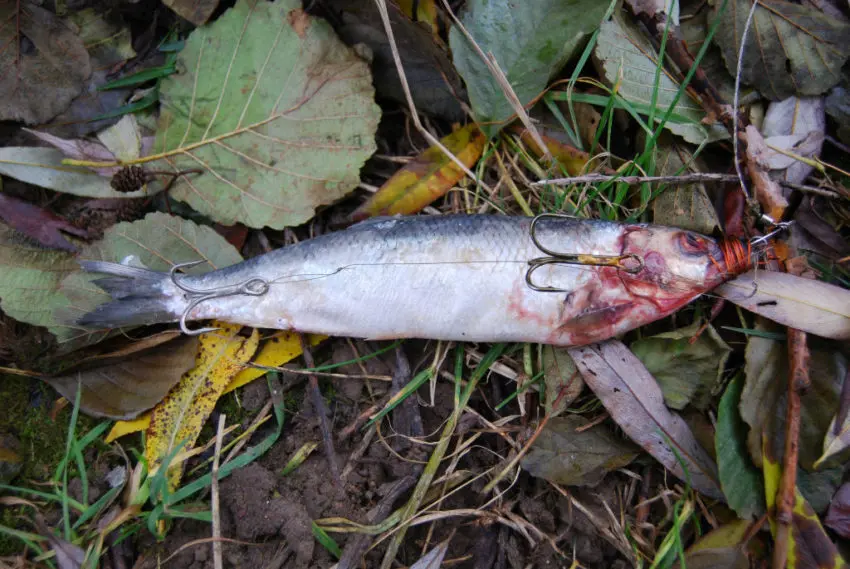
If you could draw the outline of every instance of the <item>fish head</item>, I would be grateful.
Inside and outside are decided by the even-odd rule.
[[[680,304],[719,285],[730,277],[722,248],[716,240],[701,234],[681,229],[657,226],[631,226],[623,237],[623,254],[631,256],[624,260],[624,268],[620,270],[620,277],[631,294],[652,299],[663,304]]]

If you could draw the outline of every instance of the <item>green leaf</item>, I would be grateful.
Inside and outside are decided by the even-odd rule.
[[[700,409],[707,404],[713,388],[719,383],[731,348],[722,340],[710,324],[694,343],[690,343],[700,326],[698,322],[693,325],[633,342],[630,347],[633,352],[644,364],[661,386],[667,406],[680,410],[690,403]]]
[[[278,0],[272,3],[256,0],[241,0],[212,24],[195,29],[177,59],[178,73],[162,80],[160,90],[161,112],[154,151],[161,159],[153,163],[154,169],[172,171],[201,168],[205,174],[177,180],[170,195],[226,226],[238,222],[251,226],[280,228],[297,225],[311,218],[316,207],[339,199],[359,184],[359,169],[375,149],[374,136],[381,111],[373,102],[373,90],[368,65],[337,39],[328,24],[303,12],[300,0]]]
[[[543,92],[551,76],[558,72],[575,53],[587,35],[596,29],[607,9],[607,3],[594,0],[543,0],[536,2],[516,2],[509,0],[473,0],[467,3],[467,10],[462,18],[463,24],[484,54],[492,54],[522,104],[526,105]],[[455,65],[466,83],[473,111],[480,127],[489,136],[493,136],[515,112],[489,69],[467,37],[456,26],[450,30],[449,39]]]
[[[746,42],[741,78],[743,82],[754,86],[771,100],[781,100],[793,95],[809,96],[822,94],[840,81],[842,67],[850,52],[850,25],[843,19],[830,16],[817,7],[778,0],[761,0],[755,12]],[[732,0],[722,17],[715,39],[731,74],[736,75],[741,38],[752,4],[751,0]],[[719,6],[719,1],[715,6],[715,16]]]
[[[655,86],[655,77],[657,66],[657,55],[653,47],[640,31],[618,18],[602,23],[595,50],[595,56],[601,64],[601,71],[609,85],[618,85],[617,93],[630,102],[651,108]],[[725,138],[729,135],[722,126],[716,124],[709,128],[700,123],[706,116],[699,103],[687,93],[679,99],[674,109],[675,114],[690,119],[691,123],[666,122],[664,127],[694,144],[699,144],[707,140],[717,140]],[[660,111],[666,111],[679,89],[679,85],[666,70],[661,70],[655,107]],[[655,112],[657,122],[662,118],[664,112]]]
[[[604,427],[598,426],[582,431],[576,431],[588,422],[579,416],[568,415],[550,420],[520,463],[523,468],[534,476],[541,477],[556,483],[571,486],[594,486],[600,482],[607,472],[627,465],[639,454],[638,449],[633,445],[616,437]]]
[[[715,439],[715,443],[721,487],[729,505],[741,518],[748,519],[760,516],[765,512],[764,483],[761,472],[753,463],[748,453],[746,444],[747,428],[738,411],[738,405],[743,387],[743,378],[739,376],[730,382],[719,404]]]
[[[50,306],[57,293],[60,282],[64,277],[78,268],[73,256],[69,252],[45,249],[0,222],[0,308],[9,316],[20,321],[39,326],[48,326],[53,323]]]
[[[102,240],[83,249],[78,257],[82,260],[100,260],[120,262],[130,255],[136,256],[141,263],[153,270],[167,271],[175,264],[198,260],[207,260],[205,264],[189,269],[189,273],[200,273],[237,263],[242,260],[238,251],[210,227],[198,225],[188,220],[162,213],[151,213],[141,220],[116,224],[106,231]],[[108,335],[108,331],[92,331],[81,328],[73,324],[74,320],[109,299],[109,295],[92,283],[100,276],[76,271],[61,282],[59,295],[54,304],[53,313],[56,324],[51,329],[61,342],[90,343],[101,340]]]

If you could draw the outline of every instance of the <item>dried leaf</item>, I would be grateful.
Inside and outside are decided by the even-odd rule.
[[[77,269],[77,264],[68,252],[44,249],[0,222],[0,308],[9,316],[17,320],[38,326],[49,326],[55,323],[51,313],[51,306],[58,293],[59,284],[64,277]]]
[[[506,77],[521,103],[526,105],[543,92],[550,77],[557,73],[577,50],[586,36],[596,28],[606,11],[607,3],[590,0],[547,0],[535,3],[506,0],[471,0],[462,18],[462,22],[483,53],[491,54]],[[486,135],[493,136],[515,113],[498,82],[467,37],[456,27],[451,28],[449,39],[455,65],[466,83],[474,116]]]
[[[831,501],[828,512],[824,521],[825,525],[846,539],[850,538],[850,481],[842,485]]]
[[[291,332],[279,332],[267,339],[251,362],[262,366],[279,367],[298,357],[303,353],[299,334]],[[147,429],[150,424],[150,413],[146,413],[133,420],[117,421],[106,438],[107,443],[125,435]],[[223,394],[228,393],[251,382],[267,373],[263,368],[248,367],[241,370],[225,388]],[[317,345],[324,340],[326,336],[310,335],[309,340],[311,346]]]
[[[580,417],[571,415],[550,419],[521,462],[522,467],[532,475],[566,486],[596,486],[608,472],[625,466],[638,456],[636,447],[616,437],[604,427],[598,426],[582,431],[576,430],[586,425],[586,421]]]
[[[545,387],[545,404],[546,414],[551,417],[556,417],[565,411],[569,406],[581,393],[585,385],[583,379],[569,353],[565,348],[547,345],[543,345],[542,350],[542,363]]]
[[[375,148],[374,137],[380,113],[374,102],[368,66],[336,38],[328,24],[303,12],[300,0],[241,0],[212,24],[195,29],[177,59],[178,73],[162,80],[160,90],[161,109],[154,152],[164,157],[152,164],[153,169],[171,171],[200,168],[206,172],[200,176],[176,181],[170,195],[224,225],[240,222],[251,227],[269,226],[278,229],[308,221],[317,206],[330,203],[346,194],[359,183],[359,169]]]
[[[616,18],[601,24],[594,55],[601,65],[601,72],[609,84],[618,85],[617,93],[631,103],[637,103],[648,109],[652,106],[654,94],[657,109],[656,120],[660,121],[672,102],[680,86],[666,70],[660,74],[658,90],[654,88],[657,65],[657,56],[652,46],[642,33],[621,18]],[[674,108],[675,117],[665,122],[665,128],[694,144],[699,144],[707,140],[718,140],[728,137],[726,130],[718,124],[707,127],[701,123],[706,116],[700,104],[685,92]]]
[[[546,128],[539,128],[539,133],[548,151],[554,159],[553,167],[562,168],[570,175],[579,175],[587,171],[587,165],[593,158],[587,153],[556,139],[552,136],[546,134]],[[521,132],[520,138],[523,144],[527,145],[532,152],[539,158],[543,157],[544,153],[540,148],[529,131],[523,128],[518,130]]]
[[[432,32],[419,22],[438,23],[431,16],[436,13],[433,1],[416,0],[418,13],[427,16],[426,20],[413,21],[398,8],[405,6],[396,2],[387,2],[388,15],[401,61],[414,103],[418,111],[453,122],[462,122],[467,116],[461,105],[466,93],[459,75],[449,58],[441,40],[436,41]],[[378,97],[389,99],[406,106],[406,99],[383,23],[375,2],[352,2],[348,0],[323,0],[323,6],[334,11],[341,24],[335,26],[335,30],[348,45],[364,44],[371,50],[373,81]]]
[[[197,337],[180,337],[165,345],[148,346],[143,350],[129,353],[125,350],[113,356],[113,361],[106,360],[105,365],[64,374],[46,381],[69,400],[73,400],[80,385],[80,408],[91,416],[128,420],[133,418],[157,404],[193,365],[198,346]]]
[[[443,560],[447,553],[450,542],[450,539],[442,542],[433,548],[427,553],[418,559],[409,569],[440,569],[443,565]]]
[[[690,403],[701,409],[707,405],[714,387],[719,384],[731,349],[720,337],[712,326],[708,326],[695,342],[691,342],[702,323],[696,322],[690,326],[638,340],[630,344],[630,349],[643,363],[659,384],[663,392],[666,405],[674,409],[680,410]]]
[[[762,133],[768,146],[777,147],[807,158],[820,157],[826,127],[825,104],[824,97],[791,98],[769,104],[762,126]],[[773,177],[792,183],[802,184],[813,170],[813,166],[791,158],[791,163],[778,173],[774,172]],[[790,144],[785,144],[787,138]]]
[[[447,193],[465,174],[439,147],[430,147],[396,173],[365,203],[352,214],[352,219],[359,221],[373,216],[386,215],[401,215],[417,213],[426,206]],[[466,167],[472,167],[479,159],[486,143],[486,138],[475,124],[470,124],[441,139],[442,144],[458,158]]]
[[[763,494],[764,484],[761,473],[754,465],[747,450],[747,428],[740,415],[738,407],[744,382],[740,375],[730,382],[719,404],[715,440],[715,444],[721,487],[729,505],[740,518],[749,519],[761,516],[765,511],[765,503]]]
[[[256,351],[259,341],[259,334],[256,328],[248,339],[238,335],[243,326],[216,322],[220,330],[202,335],[194,367],[182,377],[180,381],[153,410],[150,425],[147,430],[145,457],[151,469],[161,465],[164,459],[182,447],[183,452],[192,448],[205,422],[225,388]],[[176,488],[182,475],[182,465],[171,465],[167,476],[172,490]]]
[[[773,100],[781,100],[793,95],[820,95],[839,82],[841,69],[850,52],[850,25],[842,18],[835,18],[822,12],[814,5],[793,3],[782,0],[760,0],[752,21],[744,55],[741,77],[743,82],[754,86],[763,94]],[[719,25],[714,40],[721,50],[728,69],[732,75],[736,75],[741,38],[752,4],[751,0],[730,0]],[[716,2],[713,9],[716,18],[723,3]]]
[[[200,273],[237,263],[242,260],[238,252],[222,237],[208,226],[200,226],[191,221],[162,213],[151,213],[141,220],[114,225],[105,232],[103,239],[85,248],[80,254],[80,259],[120,262],[130,255],[136,256],[142,264],[154,270],[167,271],[175,264],[198,260],[207,260],[206,264],[190,269],[190,273]],[[53,310],[55,325],[50,329],[63,343],[90,343],[101,340],[108,335],[110,331],[93,331],[76,326],[72,322],[111,297],[92,282],[99,276],[78,271],[63,279],[60,288],[60,294],[54,303]]]
[[[821,524],[815,512],[799,491],[795,487],[795,501],[792,512],[790,540],[788,538],[787,567],[804,569],[817,568],[846,568],[847,566]],[[766,451],[763,456],[763,467],[765,487],[771,532],[776,538],[777,524],[775,517],[775,505],[781,477],[781,465],[770,458],[770,452]]]
[[[63,232],[83,238],[89,234],[84,230],[76,227],[49,211],[33,204],[4,194],[0,194],[0,218],[12,228],[22,234],[27,236],[46,248],[75,252],[78,248],[67,240]]]
[[[719,485],[716,466],[711,458],[696,440],[692,432],[682,418],[668,409],[663,402],[663,395],[657,383],[634,354],[619,341],[612,340],[601,344],[570,349],[570,353],[588,385],[602,402],[614,420],[628,435],[676,476],[690,483],[695,489],[712,498],[723,499]]]
[[[850,291],[833,285],[780,272],[760,271],[747,273],[716,288],[714,293],[746,309],[783,325],[796,328],[812,334],[831,339],[850,339]]]
[[[684,185],[675,185],[667,187],[652,201],[653,223],[687,229],[708,235],[712,234],[720,225],[716,210],[708,195],[705,184],[701,183],[695,183]],[[656,148],[656,173],[661,176],[684,175],[691,173],[706,171],[700,162],[696,160],[687,145],[679,144],[671,137],[662,135]]]
[[[218,6],[219,0],[163,0],[163,2],[177,14],[190,22],[197,27],[205,24]]]
[[[0,151],[0,174],[51,190],[81,196],[97,198],[132,198],[146,195],[144,190],[127,193],[118,192],[111,187],[109,178],[102,176],[87,168],[68,166],[62,163],[66,158],[65,154],[58,149],[37,147],[2,147]]]
[[[28,124],[37,124],[46,122],[66,109],[74,98],[82,92],[84,86],[92,71],[89,55],[77,34],[49,11],[27,2],[4,1],[0,5],[0,65],[0,120],[22,121]],[[27,44],[32,49],[22,49]]]
[[[763,452],[761,437],[765,433],[778,460],[783,453],[785,423],[788,358],[785,342],[753,335],[748,338],[745,369],[746,379],[739,406],[742,419],[749,425],[748,447],[753,460],[758,466]],[[810,471],[820,454],[821,446],[830,421],[838,406],[838,396],[843,377],[840,372],[846,368],[846,359],[827,343],[810,340],[810,372],[812,387],[802,399],[799,453],[799,464]],[[777,327],[759,319],[755,330],[773,332]]]

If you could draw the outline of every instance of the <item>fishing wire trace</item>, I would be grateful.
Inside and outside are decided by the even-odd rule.
[[[192,267],[207,261],[202,260],[176,264],[169,270],[169,276],[173,284],[188,296],[189,303],[180,316],[179,325],[182,332],[187,335],[194,336],[219,330],[217,327],[204,327],[196,329],[189,329],[186,323],[188,317],[192,310],[202,303],[213,299],[243,294],[250,296],[261,296],[267,293],[270,287],[269,283],[263,279],[255,277],[237,284],[209,289],[200,289],[186,285],[178,275],[178,271],[182,269]]]
[[[527,262],[529,266],[525,276],[526,284],[533,290],[540,292],[561,292],[570,293],[567,289],[557,287],[538,285],[533,279],[534,272],[544,266],[559,264],[595,266],[610,266],[634,274],[644,269],[644,262],[642,258],[635,254],[617,255],[613,256],[567,253],[557,252],[546,247],[539,240],[537,234],[537,223],[543,219],[572,219],[572,217],[564,214],[544,213],[533,217],[529,230],[530,237],[535,247],[549,256],[534,258]]]

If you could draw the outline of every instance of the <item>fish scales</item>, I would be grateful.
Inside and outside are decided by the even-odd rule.
[[[530,260],[546,256],[530,238],[531,218],[481,215],[448,215],[373,219],[344,230],[292,245],[223,269],[196,276],[180,276],[181,283],[196,289],[211,290],[259,277],[270,284],[268,292],[258,296],[237,295],[206,300],[189,312],[187,320],[217,319],[251,326],[375,339],[416,338],[479,341],[524,341],[576,346],[608,338],[669,314],[726,278],[722,254],[712,239],[675,228],[562,218],[541,220],[535,229],[539,243],[558,252],[611,256],[635,254],[645,263],[635,275],[614,267],[555,264],[541,266],[534,274],[534,281],[565,290],[557,293],[536,291],[525,282]],[[192,298],[159,272],[159,282],[146,295],[148,312],[152,296],[161,304],[154,320],[178,320]],[[110,291],[116,300],[81,318],[82,325],[113,327],[132,323],[132,295],[120,299],[120,291]],[[109,273],[107,263],[93,263],[93,269]]]

